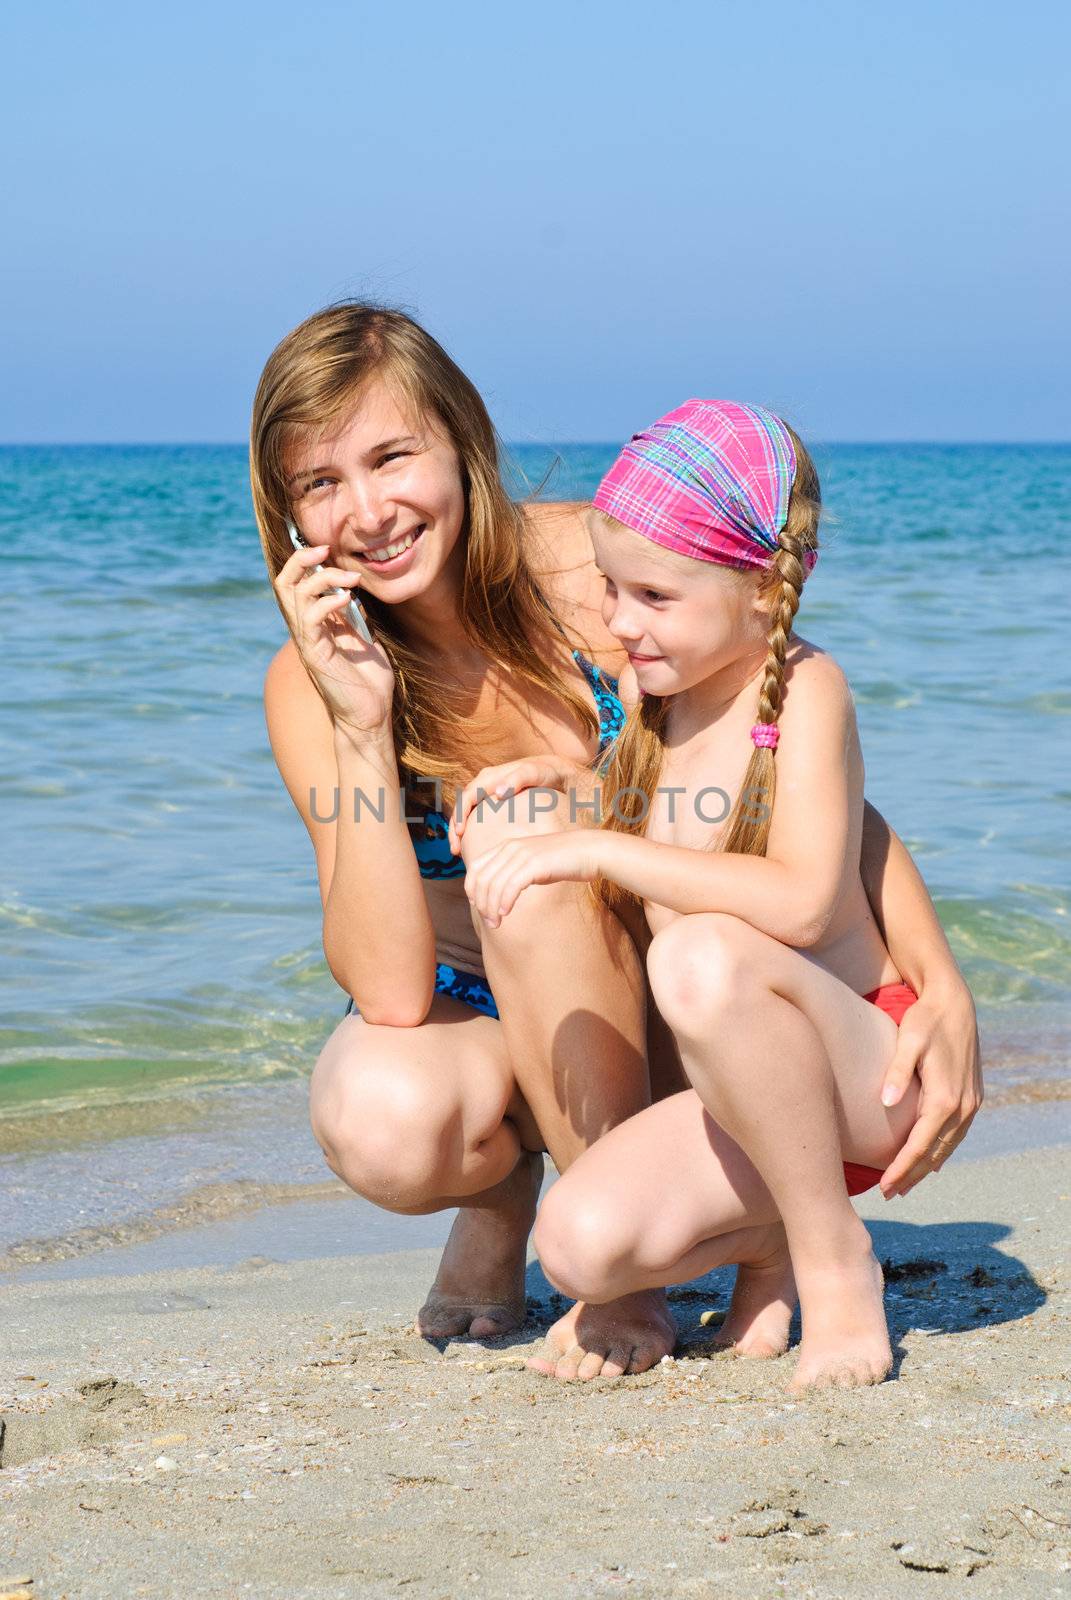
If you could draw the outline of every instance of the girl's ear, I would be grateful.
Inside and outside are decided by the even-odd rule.
[[[751,585],[751,609],[766,620],[770,619],[770,604],[772,596],[772,591],[767,581],[767,572],[755,569],[744,574],[744,581]]]

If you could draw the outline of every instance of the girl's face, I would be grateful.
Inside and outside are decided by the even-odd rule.
[[[328,544],[331,552],[324,563],[362,572],[364,588],[387,603],[396,604],[428,591],[457,548],[466,510],[459,458],[438,417],[407,418],[382,379],[368,385],[357,405],[335,432],[302,440],[290,452],[285,466],[292,518],[310,545]]]
[[[688,690],[739,659],[752,655],[766,644],[770,618],[756,598],[762,572],[744,572],[675,553],[593,511],[588,522],[598,566],[606,582],[602,614],[609,631],[625,646],[641,690],[660,697]]]

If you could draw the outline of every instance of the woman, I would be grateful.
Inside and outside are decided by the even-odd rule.
[[[270,663],[264,692],[269,734],[280,772],[313,840],[324,912],[324,950],[332,973],[353,1001],[317,1061],[311,1084],[311,1123],[329,1164],[359,1194],[408,1215],[460,1206],[437,1277],[416,1324],[427,1337],[500,1335],[523,1323],[526,1249],[547,1149],[561,1172],[607,1130],[685,1083],[647,993],[641,954],[625,925],[577,884],[552,885],[493,930],[471,915],[462,884],[466,864],[505,836],[569,827],[564,799],[539,813],[478,804],[466,822],[461,859],[452,857],[445,837],[455,787],[499,765],[534,756],[546,766],[546,782],[581,781],[622,720],[612,677],[626,657],[601,620],[601,585],[578,506],[513,505],[500,484],[496,436],[478,392],[434,339],[401,313],[349,302],[309,317],[272,352],[257,389],[251,431],[252,493],[265,556],[291,637]],[[977,1104],[974,1011],[923,885],[900,841],[868,807],[861,867],[868,895],[894,958],[920,996],[897,1061],[903,1083],[919,1064],[923,1109],[913,1135],[885,1177],[886,1192],[904,1191],[943,1159],[966,1130]],[[567,1373],[586,1355],[585,1373],[645,1370],[673,1347],[674,1331],[662,1291],[643,1291],[594,1307],[574,1306],[548,1335]],[[358,586],[376,643],[367,646],[337,617]],[[292,551],[286,520],[295,521],[309,549]],[[746,1262],[736,1292],[749,1294]]]

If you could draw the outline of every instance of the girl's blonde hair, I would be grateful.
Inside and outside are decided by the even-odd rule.
[[[585,698],[559,681],[544,643],[555,626],[552,609],[525,556],[523,508],[511,500],[501,480],[501,448],[489,414],[476,388],[429,332],[403,312],[358,301],[342,301],[311,315],[281,341],[267,361],[254,398],[250,437],[250,473],[254,509],[265,560],[273,580],[293,552],[285,524],[290,512],[284,467],[288,451],[310,434],[322,435],[354,410],[371,381],[383,379],[415,425],[427,417],[439,422],[457,453],[463,488],[465,567],[458,615],[467,637],[492,661],[545,692],[595,735],[599,721]],[[397,678],[392,710],[395,747],[411,793],[421,794],[416,775],[458,785],[472,776],[471,718],[436,670],[405,641],[396,609],[362,589],[361,601]]]
[[[821,502],[819,479],[813,460],[794,430],[785,423],[796,453],[796,469],[784,527],[778,535],[778,548],[755,593],[766,602],[771,617],[765,669],[758,699],[757,722],[777,724],[782,707],[786,653],[806,574],[803,558],[806,551],[817,550]],[[655,795],[664,762],[666,730],[671,696],[644,695],[629,715],[612,751],[602,788],[600,825],[610,831],[639,832]],[[719,850],[765,856],[776,789],[774,749],[754,746],[737,799],[720,837]],[[639,897],[600,876],[590,886],[596,900],[612,908],[639,903]]]

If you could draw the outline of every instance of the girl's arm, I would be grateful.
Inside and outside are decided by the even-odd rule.
[[[862,770],[857,755],[854,706],[845,676],[831,657],[813,653],[795,662],[776,761],[777,805],[765,857],[706,852],[655,843],[633,834],[604,833],[600,868],[606,876],[642,898],[685,914],[708,911],[731,913],[782,942],[802,948],[817,944],[828,927],[844,889],[850,836],[862,802]],[[677,803],[701,807],[700,795],[685,794]],[[712,797],[704,805],[717,808],[720,799]]]
[[[358,738],[335,726],[291,641],[274,656],[265,679],[264,701],[269,737],[280,773],[314,845],[323,912],[323,945],[329,969],[368,1022],[391,1026],[418,1026],[426,1017],[434,992],[435,934],[414,851],[401,813],[397,764],[391,739]],[[381,822],[364,802],[355,821],[354,794],[360,790],[383,816]]]
[[[536,883],[603,875],[640,897],[685,914],[716,911],[731,913],[787,944],[802,947],[818,943],[834,915],[856,852],[862,805],[862,776],[851,696],[842,672],[829,657],[813,653],[794,665],[790,727],[777,756],[778,802],[765,857],[722,854],[652,842],[637,834],[590,829],[500,844],[471,864],[465,885],[471,901],[490,926],[496,926],[526,887]],[[693,806],[714,824],[721,790],[712,789],[679,795],[676,804]]]
[[[966,1134],[984,1097],[974,1001],[954,958],[930,896],[909,852],[881,815],[869,804],[865,806],[860,870],[867,895],[893,962],[920,999],[905,1015],[899,1031],[897,1052],[886,1076],[882,1099],[887,1106],[897,1103],[916,1071],[922,1087],[917,1119],[911,1135],[881,1180],[884,1194],[905,1194],[925,1175],[939,1169]]]

